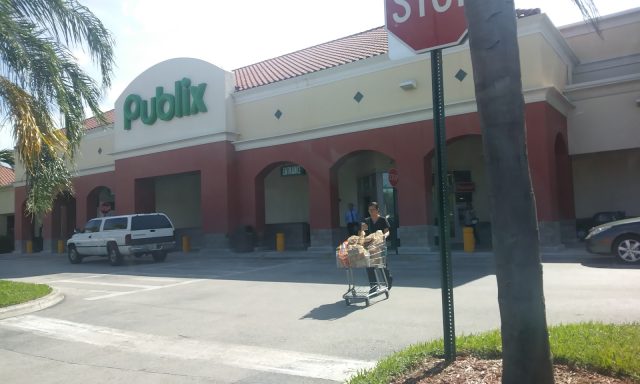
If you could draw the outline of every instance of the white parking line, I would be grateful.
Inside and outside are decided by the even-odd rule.
[[[94,285],[107,286],[116,287],[137,288],[146,289],[158,287],[159,286],[150,285],[132,284],[114,283],[98,282],[92,281],[90,282],[74,280],[58,280],[51,283],[61,283],[84,284]]]
[[[88,298],[83,299],[85,300],[92,301],[116,297],[123,296],[135,293],[145,292],[174,287],[184,285],[200,282],[206,280],[189,280],[181,282],[162,286],[148,286],[139,290],[133,291],[117,292],[109,294]]]
[[[111,347],[126,352],[133,352],[148,355],[192,360],[196,359],[240,368],[342,382],[360,370],[372,368],[376,362],[350,359],[253,346],[227,344],[145,334],[38,316],[28,315],[0,320],[0,325],[30,332],[59,340],[89,344],[101,347]]]

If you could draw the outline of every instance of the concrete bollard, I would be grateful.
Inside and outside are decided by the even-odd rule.
[[[186,253],[190,252],[191,249],[190,240],[189,236],[185,235],[183,235],[182,238],[182,251]]]
[[[276,251],[281,252],[283,252],[285,248],[285,234],[281,232],[280,232],[276,234]]]
[[[470,253],[475,251],[475,240],[473,232],[473,227],[464,227],[463,229],[463,233],[464,251]]]

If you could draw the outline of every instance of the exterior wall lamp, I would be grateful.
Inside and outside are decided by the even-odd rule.
[[[408,81],[404,81],[399,84],[400,88],[401,88],[406,91],[415,89],[417,88],[417,84],[416,80],[406,80]]]

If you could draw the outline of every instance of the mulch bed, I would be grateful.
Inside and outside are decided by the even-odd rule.
[[[469,356],[460,356],[454,363],[447,365],[442,359],[428,359],[412,372],[395,380],[390,384],[501,384],[502,360],[484,360]],[[633,384],[637,382],[627,378],[616,378],[603,375],[582,369],[572,368],[562,365],[554,365],[554,376],[556,384]]]

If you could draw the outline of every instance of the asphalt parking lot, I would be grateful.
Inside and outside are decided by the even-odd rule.
[[[340,382],[359,369],[370,367],[379,359],[414,343],[442,336],[440,273],[438,255],[390,255],[390,268],[395,278],[389,300],[379,297],[368,308],[361,304],[347,306],[341,296],[347,289],[345,271],[337,268],[333,256],[300,252],[238,254],[202,250],[194,253],[172,253],[165,263],[154,263],[146,258],[129,260],[121,267],[111,267],[105,259],[88,259],[78,265],[70,265],[63,254],[0,255],[0,278],[51,284],[65,295],[64,301],[41,311],[0,320],[0,359],[6,362],[0,370],[7,383],[51,383],[63,381],[68,383],[116,381],[189,383],[196,382],[227,383],[321,383]],[[594,257],[579,250],[566,251],[543,255],[547,317],[550,324],[594,320],[609,322],[627,322],[640,320],[640,298],[631,292],[638,292],[638,267],[622,265],[606,257]],[[457,334],[478,332],[499,327],[496,284],[491,253],[466,254],[453,253],[455,321]],[[355,275],[364,281],[364,270],[357,270]]]

